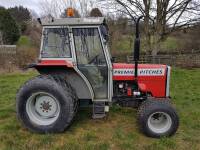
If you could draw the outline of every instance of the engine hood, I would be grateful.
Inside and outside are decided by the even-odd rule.
[[[166,65],[152,64],[139,64],[138,67],[138,80],[139,84],[143,84],[147,87],[147,91],[151,93],[154,97],[164,97],[169,96],[169,91],[170,67]],[[133,64],[119,63],[114,63],[113,66],[113,81],[117,81],[121,82],[126,81],[130,81],[135,79],[134,74],[134,66]]]

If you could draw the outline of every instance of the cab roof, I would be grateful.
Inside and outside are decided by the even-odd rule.
[[[84,25],[100,25],[104,22],[105,18],[103,17],[91,17],[87,18],[67,18],[57,19],[53,19],[53,21],[42,21],[42,25],[45,26],[69,26]]]

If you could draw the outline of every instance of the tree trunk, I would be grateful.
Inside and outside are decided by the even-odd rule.
[[[3,35],[1,31],[0,32],[0,45],[3,45]]]
[[[149,55],[150,54],[152,49],[151,42],[150,26],[150,20],[149,16],[150,17],[149,15],[151,3],[151,1],[143,0],[143,2],[145,6],[145,10],[144,23],[144,31],[145,35],[144,40],[146,51]]]
[[[153,63],[157,63],[156,60],[157,53],[160,51],[160,38],[161,38],[159,34],[155,34],[153,42],[153,48],[151,52],[152,57],[152,61]]]

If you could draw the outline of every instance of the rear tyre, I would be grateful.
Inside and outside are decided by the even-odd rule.
[[[177,114],[174,108],[170,105],[169,101],[165,100],[161,101],[150,99],[152,100],[146,100],[140,107],[138,113],[138,119],[140,127],[142,132],[148,136],[151,137],[157,138],[165,136],[169,136],[173,135],[177,131],[179,124],[179,119]]]
[[[32,131],[40,133],[50,133],[63,132],[66,128],[70,126],[75,115],[77,111],[78,105],[78,101],[77,97],[75,93],[71,87],[66,81],[61,78],[57,76],[43,75],[34,78],[28,81],[22,86],[17,95],[16,101],[16,105],[17,115],[19,119],[24,125],[26,127]]]

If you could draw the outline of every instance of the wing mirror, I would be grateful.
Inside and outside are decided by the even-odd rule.
[[[103,39],[105,40],[106,44],[109,40],[108,28],[104,25],[101,25],[100,27],[101,33],[103,37]]]

